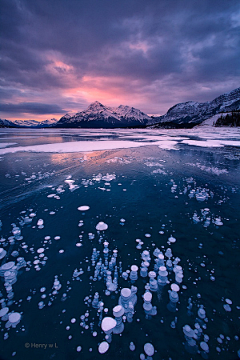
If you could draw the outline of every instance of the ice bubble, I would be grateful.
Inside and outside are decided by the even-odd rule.
[[[9,262],[8,262],[4,264],[0,267],[0,275],[2,275],[3,276],[5,272],[10,270],[14,267],[15,263],[16,262],[11,261]]]
[[[147,343],[144,345],[144,349],[145,353],[149,356],[152,356],[154,353],[154,348],[152,344],[151,343]]]
[[[109,343],[105,341],[104,341],[101,343],[100,344],[98,348],[99,353],[102,354],[106,353],[108,351],[109,347]]]
[[[117,323],[116,320],[111,317],[106,317],[102,319],[101,327],[104,332],[107,332],[111,330],[115,327]]]
[[[65,250],[61,249],[59,251],[60,254],[64,253],[64,251]]]
[[[7,251],[2,248],[0,248],[0,259],[3,259],[5,256],[7,252],[5,252]],[[13,254],[13,256],[14,256],[14,255]]]
[[[171,290],[175,292],[178,292],[180,289],[178,285],[176,284],[171,284]]]
[[[122,305],[118,305],[113,308],[113,313],[114,317],[119,317],[123,316],[124,312],[124,309]]]
[[[38,254],[40,254],[44,252],[44,248],[39,248],[37,251]]]
[[[144,293],[143,297],[145,302],[151,302],[152,298],[152,293],[148,291]]]
[[[12,313],[9,316],[9,321],[14,328],[20,321],[21,317],[20,313],[16,312]]]
[[[85,205],[78,207],[78,210],[81,211],[86,211],[90,209],[90,207],[86,205]]]
[[[76,321],[75,317],[74,319],[73,317],[71,320],[71,323],[75,323]]]
[[[220,226],[224,225],[223,224],[223,222],[222,222],[220,217],[214,219],[216,220],[214,221],[215,225]]]
[[[79,346],[77,348],[77,352],[81,352],[82,348],[83,347]]]
[[[56,236],[55,235],[54,240],[58,241],[56,240],[60,240],[60,236]]]
[[[46,291],[46,288],[44,287],[43,286],[40,290],[41,293]]]
[[[133,342],[130,342],[129,348],[132,352],[133,351],[135,350],[135,346]]]
[[[209,336],[206,334],[204,334],[204,342],[208,342],[209,340]]]
[[[123,279],[126,280],[128,279],[128,273],[127,272],[123,272],[122,275]]]
[[[194,332],[193,331],[189,325],[186,325],[183,327],[183,331],[186,336],[189,337],[189,338],[194,336]]]
[[[43,219],[39,219],[37,223],[37,226],[42,226],[44,222]]]
[[[7,312],[8,314],[9,308],[7,307],[5,307],[1,309],[0,312],[0,316],[2,319],[5,315],[6,317]]]
[[[138,266],[134,265],[131,266],[131,271],[135,271],[134,272],[138,271]]]
[[[209,347],[207,343],[205,342],[200,342],[200,346],[203,351],[208,352],[209,351]]]
[[[108,229],[108,225],[107,224],[103,222],[99,222],[96,226],[96,230],[101,231],[107,230]]]
[[[226,300],[225,298],[225,301],[227,304],[232,305],[232,301],[231,300],[227,298]]]
[[[145,237],[150,238],[151,236],[151,234],[147,233],[146,232]]]
[[[43,301],[39,302],[38,305],[39,309],[43,309],[43,308],[45,305]]]
[[[223,307],[225,311],[230,312],[231,312],[231,308],[229,304],[224,304]]]
[[[171,243],[175,243],[176,242],[176,238],[175,238],[171,235],[168,239],[169,242]]]
[[[16,251],[14,251],[10,254],[14,257],[17,257],[19,254],[19,252],[15,250]],[[1,258],[1,257],[0,256],[0,258]]]

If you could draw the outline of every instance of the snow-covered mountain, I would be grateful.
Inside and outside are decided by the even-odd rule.
[[[115,108],[105,106],[96,100],[94,103],[90,104],[87,109],[76,114],[72,116],[68,114],[64,115],[56,124],[57,127],[68,127],[91,128],[112,128],[125,127],[144,126],[152,122],[152,118],[147,115],[139,110],[132,107],[121,105],[119,107]]]
[[[58,120],[54,118],[50,119],[50,120],[48,119],[43,121],[39,123],[38,122],[38,127],[50,127],[55,124],[56,124]]]
[[[39,122],[35,120],[16,120],[12,121],[15,122],[13,123],[21,127],[35,127],[39,125]]]
[[[5,120],[1,119],[0,120],[0,128],[7,128],[11,127],[10,128],[14,127],[18,127],[19,126],[14,123],[14,122],[4,119]]]
[[[47,127],[51,126],[57,122],[57,119],[54,118],[50,120],[45,120],[41,122],[34,120],[15,120],[13,123],[21,127]]]
[[[154,127],[192,127],[196,125],[201,123],[217,114],[233,111],[240,110],[240,87],[230,92],[222,95],[209,102],[201,103],[190,101],[184,103],[180,103],[170,108],[165,115],[159,117],[154,119],[159,123]]]

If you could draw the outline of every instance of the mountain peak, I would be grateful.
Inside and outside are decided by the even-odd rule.
[[[93,111],[101,110],[105,108],[105,106],[98,101],[96,101],[92,103],[88,106],[87,110],[95,110]]]

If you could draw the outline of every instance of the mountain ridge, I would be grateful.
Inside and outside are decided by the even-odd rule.
[[[240,87],[235,89],[228,93],[225,93],[217,97],[211,101],[201,103],[193,101],[188,101],[183,103],[179,103],[170,108],[165,115],[156,118],[158,124],[154,125],[156,127],[192,127],[200,124],[204,121],[212,117],[217,114],[220,114],[225,112],[236,111],[240,110]]]
[[[117,107],[112,107],[106,106],[97,101],[90,104],[87,109],[71,115],[67,113],[58,120],[54,119],[38,122],[35,120],[20,120],[12,121],[0,119],[0,127],[30,127],[39,128],[43,127],[58,128],[126,128],[130,127],[170,128],[190,128],[200,124],[218,114],[227,113],[240,110],[240,87],[227,93],[222,94],[211,101],[203,102],[189,101],[176,104],[170,108],[165,115],[159,116],[150,116],[138,109],[125,105],[120,105]]]
[[[141,126],[145,127],[148,123],[152,121],[151,117],[139,110],[129,106],[125,105],[121,105],[117,107],[112,107],[106,106],[97,101],[95,101],[89,105],[87,109],[77,113],[75,115],[71,116],[68,114],[65,115],[57,122],[56,127],[84,127],[98,128],[105,127],[109,128],[120,127],[136,127]]]

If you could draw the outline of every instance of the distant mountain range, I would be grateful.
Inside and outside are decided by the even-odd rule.
[[[38,128],[42,127],[61,128],[122,128],[145,127],[157,128],[161,127],[166,128],[189,128],[202,123],[215,115],[240,110],[240,87],[230,92],[222,95],[209,102],[201,103],[190,101],[184,103],[180,103],[170,108],[164,116],[150,116],[135,108],[127,106],[121,105],[115,108],[105,106],[97,101],[89,105],[86,110],[79,112],[72,116],[68,114],[64,115],[58,122],[56,119],[46,120],[42,122],[38,122],[35,120],[18,120],[12,121],[0,119],[0,127],[31,127]]]
[[[0,128],[5,127],[13,127],[17,128],[21,127],[26,128],[40,128],[49,127],[57,123],[58,120],[53,118],[54,119],[49,120],[45,120],[41,122],[34,120],[17,120],[13,121],[5,120],[0,119]]]

